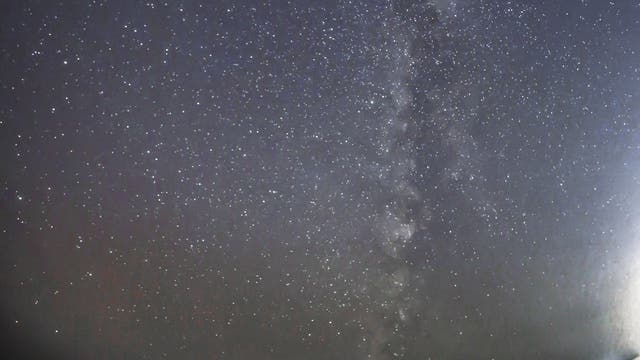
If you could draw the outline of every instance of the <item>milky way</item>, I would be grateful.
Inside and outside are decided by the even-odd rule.
[[[0,102],[2,277],[1,319],[7,345],[23,357],[100,359],[631,359],[640,348],[640,18],[638,1],[338,1],[244,2],[8,1],[1,6]]]

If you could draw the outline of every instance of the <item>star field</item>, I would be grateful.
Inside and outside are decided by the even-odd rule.
[[[153,1],[9,1],[0,5],[0,202],[2,326],[12,352],[42,358],[123,359],[631,359],[640,348],[640,52],[640,4],[636,1],[318,1]]]

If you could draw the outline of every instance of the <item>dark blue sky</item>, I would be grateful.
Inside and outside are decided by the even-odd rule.
[[[640,4],[636,1],[332,1],[250,2],[7,1],[1,5],[0,38],[0,230],[2,234],[1,320],[6,339],[19,352],[47,358],[250,359],[615,359],[630,355],[640,347],[640,231]]]

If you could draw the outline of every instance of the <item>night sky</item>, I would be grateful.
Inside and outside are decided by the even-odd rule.
[[[4,349],[43,359],[206,359],[224,360],[561,359],[631,359],[640,348],[640,2],[636,0],[498,1],[447,0],[295,1],[9,1],[0,3],[0,316]]]

